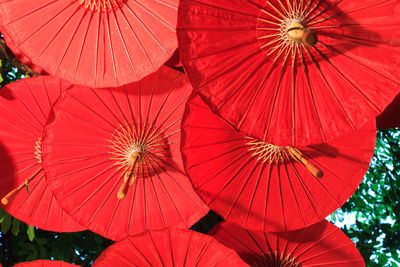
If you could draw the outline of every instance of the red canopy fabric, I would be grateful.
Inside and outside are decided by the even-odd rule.
[[[376,119],[377,128],[382,129],[388,129],[393,128],[400,127],[400,95],[399,93],[396,97],[385,109]]]
[[[19,263],[13,266],[16,267],[78,267],[81,265],[76,265],[68,263],[62,261],[50,260],[35,260],[37,261],[23,262]]]
[[[367,170],[373,153],[376,135],[375,121],[371,120],[363,129],[343,136],[326,143],[301,147],[280,147],[249,137],[235,129],[221,118],[215,115],[199,97],[196,96],[189,100],[182,125],[182,152],[186,170],[196,191],[210,208],[229,221],[248,229],[277,232],[299,229],[320,221],[342,205],[355,191]]]
[[[177,43],[175,30],[176,26],[178,0],[167,0],[159,1],[141,0],[137,1],[127,0],[48,0],[36,1],[24,0],[6,1],[2,0],[0,4],[0,12],[1,22],[18,49],[35,63],[53,76],[63,78],[75,84],[80,84],[96,87],[117,86],[137,81],[154,72],[171,56],[177,47]]]
[[[54,121],[46,126],[43,143],[43,164],[49,185],[63,208],[74,218],[89,229],[110,239],[119,240],[128,235],[139,233],[147,229],[158,229],[170,226],[187,229],[205,215],[209,210],[197,195],[184,171],[180,150],[181,122],[186,101],[192,90],[191,86],[184,74],[163,66],[159,71],[136,83],[117,88],[94,89],[77,86],[67,92],[54,107]]]
[[[104,251],[94,263],[93,267],[110,266],[164,266],[162,267],[174,266],[247,266],[232,249],[228,249],[209,236],[204,235],[190,230],[163,229],[159,230],[148,231],[134,236],[130,236],[112,245]]]
[[[47,185],[41,163],[41,140],[43,128],[46,123],[53,103],[57,100],[61,93],[68,88],[70,84],[54,78],[46,77],[34,77],[20,80],[7,85],[0,90],[0,171],[2,175],[0,181],[0,195],[2,207],[13,216],[26,223],[50,231],[65,232],[80,231],[85,229],[67,215],[61,208]]]
[[[252,266],[287,266],[293,267],[322,266],[326,267],[330,266],[345,267],[365,267],[364,261],[353,242],[338,228],[332,224],[324,220],[307,228],[295,231],[282,233],[268,233],[256,231],[250,231],[242,228],[234,224],[226,223],[220,223],[213,228],[210,233],[215,239],[224,245],[235,250],[244,261]]]
[[[238,129],[251,136],[282,146],[290,145],[299,146],[325,142],[361,127],[380,113],[400,91],[400,73],[397,69],[400,64],[400,31],[395,30],[400,21],[398,14],[400,2],[395,0],[381,1],[370,0],[362,1],[345,0],[341,1],[325,0],[286,1],[244,0],[181,0],[178,18],[178,39],[181,59],[194,88],[213,110]]]

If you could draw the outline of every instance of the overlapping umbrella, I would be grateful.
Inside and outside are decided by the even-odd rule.
[[[397,68],[400,64],[400,32],[395,29],[400,22],[397,11],[400,7],[400,2],[395,0],[381,1],[368,0],[357,3],[351,0],[336,1],[328,0],[301,0],[291,1],[269,0],[197,0],[181,0],[178,18],[178,37],[181,60],[195,89],[213,110],[237,128],[250,136],[278,145],[290,145],[299,146],[325,142],[343,134],[356,130],[379,114],[399,92],[400,78]]]
[[[183,136],[182,150],[185,167],[196,191],[211,209],[215,211],[228,221],[236,223],[248,229],[279,232],[302,228],[320,221],[342,205],[354,192],[368,168],[370,160],[373,154],[376,134],[375,122],[371,120],[363,129],[350,134],[346,134],[327,143],[298,147],[285,147],[277,146],[236,131],[233,127],[212,112],[199,96],[193,96],[188,103],[182,126]]]
[[[36,1],[24,0],[6,1],[2,0],[0,4],[0,12],[1,22],[18,50],[51,75],[65,79],[73,83],[82,84],[94,87],[116,86],[139,80],[157,70],[173,53],[177,47],[175,28],[176,24],[178,0],[153,1],[145,0],[136,1],[126,0],[50,0]]]
[[[323,266],[354,267],[365,267],[364,261],[353,242],[338,228],[332,224],[324,220],[307,228],[295,231],[282,233],[267,233],[263,232],[246,230],[234,224],[222,223],[213,228],[210,234],[216,239],[224,245],[235,250],[243,260],[252,266],[275,266],[290,267]]]
[[[48,118],[51,107],[63,91],[69,88],[70,84],[54,78],[46,77],[36,77],[18,81],[3,87],[0,91],[0,120],[1,124],[0,133],[0,171],[2,175],[0,181],[0,195],[2,207],[13,216],[29,224],[46,230],[63,232],[80,231],[85,229],[67,215],[61,208],[47,185],[42,167],[41,156],[41,148],[42,132]]]
[[[225,247],[209,236],[204,235],[190,230],[163,229],[159,230],[147,231],[138,235],[128,237],[114,244],[105,250],[94,263],[93,266],[140,266],[200,266],[247,266],[232,249]]]
[[[169,226],[187,229],[207,213],[208,209],[194,191],[184,171],[180,150],[181,122],[186,100],[191,92],[191,85],[183,74],[167,67],[162,67],[159,71],[136,83],[117,88],[94,89],[77,86],[65,93],[62,98],[54,107],[54,119],[46,128],[43,143],[43,164],[49,185],[61,205],[70,215],[87,228],[108,238],[118,240],[130,234],[136,234],[148,229],[157,229]]]

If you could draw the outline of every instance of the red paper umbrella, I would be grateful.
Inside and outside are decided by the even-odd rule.
[[[31,225],[50,231],[68,232],[84,230],[82,226],[69,217],[61,208],[47,185],[41,163],[41,141],[43,128],[46,123],[52,105],[64,90],[70,86],[68,83],[49,77],[38,77],[34,78],[24,79],[8,85],[0,90],[0,121],[1,125],[0,132],[0,172],[2,176],[0,180],[0,195],[2,207],[13,216]]]
[[[48,182],[62,207],[79,222],[93,231],[113,240],[118,240],[130,234],[140,233],[146,229],[158,229],[170,226],[181,228],[188,228],[207,213],[208,209],[195,193],[184,171],[180,150],[180,128],[186,100],[191,91],[191,86],[184,74],[163,66],[159,71],[137,83],[118,88],[93,89],[82,87],[76,87],[68,91],[54,107],[55,120],[46,127],[43,145],[43,163]]]
[[[147,231],[138,235],[128,237],[114,244],[105,250],[98,259],[94,262],[93,266],[162,266],[166,267],[171,266],[247,266],[232,249],[228,249],[209,236],[204,235],[193,231],[186,230],[164,229],[162,230]]]
[[[248,229],[277,232],[297,229],[305,227],[321,220],[338,208],[353,194],[368,168],[374,149],[376,130],[374,120],[370,122],[365,128],[325,143],[301,147],[281,147],[248,136],[235,130],[221,118],[213,114],[206,104],[197,96],[189,101],[182,126],[183,130],[182,151],[186,170],[196,191],[211,209],[215,211],[227,220],[238,224]]]
[[[376,119],[377,127],[377,128],[384,129],[388,129],[398,127],[400,127],[400,94],[396,96],[396,97]]]
[[[267,233],[256,231],[248,231],[234,224],[224,223],[218,225],[209,233],[215,238],[224,245],[235,250],[244,261],[253,266],[281,266],[290,267],[323,266],[354,267],[365,267],[364,261],[353,242],[338,228],[332,224],[326,221],[322,221],[307,228],[295,231],[282,233]]]
[[[338,1],[328,0],[301,0],[292,1],[270,0],[201,0],[197,1],[183,0],[180,6],[178,33],[181,60],[195,89],[216,112],[237,128],[251,136],[279,145],[305,145],[325,142],[340,135],[357,129],[380,113],[399,91],[400,73],[396,70],[400,64],[400,31],[395,30],[400,21],[398,14],[400,2],[395,0],[383,1],[368,0],[360,2],[349,0]]]
[[[176,35],[175,31],[176,23],[178,0],[151,1],[147,0],[134,1],[130,0],[44,0],[39,2],[27,0],[6,1],[2,0],[0,4],[0,16],[4,27],[9,34],[18,49],[38,65],[53,76],[64,78],[71,82],[95,87],[116,86],[139,80],[145,76],[157,70],[170,57],[177,47]]]
[[[15,265],[13,266],[16,267],[76,267],[81,266],[68,263],[62,261],[44,260],[35,260],[37,261],[26,262],[22,262]]]

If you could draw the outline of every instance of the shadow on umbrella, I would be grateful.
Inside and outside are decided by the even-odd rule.
[[[16,99],[12,91],[7,87],[3,87],[2,89],[1,87],[1,93],[0,97],[4,98],[8,100],[14,100]]]
[[[335,158],[340,158],[349,160],[355,162],[360,162],[360,158],[359,157],[347,155],[339,152],[340,151],[336,148],[327,143],[323,143],[321,144],[313,145],[306,148],[302,150],[305,155],[309,158],[311,159],[315,159],[322,156],[326,157]]]
[[[307,28],[317,36],[327,37],[323,41],[317,40],[323,46],[318,48],[314,46],[312,46],[317,53],[314,59],[317,62],[323,60],[329,61],[329,58],[336,56],[347,51],[358,47],[367,45],[372,47],[376,46],[381,42],[391,42],[393,41],[383,39],[381,35],[363,26],[349,16],[336,5],[341,2],[329,3],[326,1],[320,1],[318,4],[319,11],[311,18],[307,19],[312,22],[304,26]],[[321,13],[325,13],[325,17],[317,19]],[[335,40],[334,46],[330,46],[330,41]],[[369,41],[364,38],[362,38],[368,35]],[[309,61],[308,64],[314,64],[313,61]],[[329,23],[325,25],[324,21],[328,21]],[[312,21],[314,17],[316,21]],[[318,24],[318,27],[313,25]],[[352,11],[358,11],[356,9]],[[344,27],[347,30],[343,30]]]

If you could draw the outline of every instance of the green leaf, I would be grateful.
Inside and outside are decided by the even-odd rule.
[[[7,212],[3,209],[0,207],[0,224],[3,222],[7,214]]]
[[[4,233],[8,232],[9,228],[10,230],[11,223],[11,219],[12,219],[11,215],[7,214],[4,219],[1,225],[1,232]]]
[[[34,227],[30,225],[28,225],[27,230],[28,239],[29,239],[32,243],[35,237],[35,234]]]
[[[12,226],[11,230],[13,235],[16,236],[19,234],[20,230],[21,221],[17,220],[19,219],[13,218]]]

